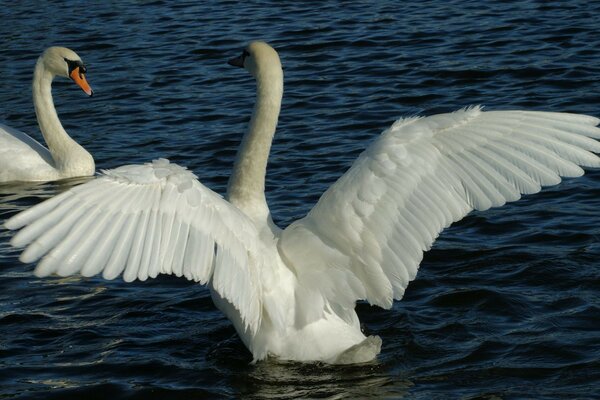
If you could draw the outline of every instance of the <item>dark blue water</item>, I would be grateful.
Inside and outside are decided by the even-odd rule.
[[[268,40],[280,53],[286,78],[283,110],[269,166],[267,195],[277,224],[284,226],[304,214],[372,139],[399,117],[452,111],[471,104],[484,104],[489,109],[527,109],[577,112],[600,116],[600,1],[512,1],[334,2],[132,1],[126,2],[20,1],[0,6],[0,119],[39,138],[29,92],[34,62],[47,45],[65,45],[77,51],[88,65],[88,78],[96,93],[90,100],[70,82],[55,82],[55,103],[66,129],[94,155],[99,169],[164,157],[193,169],[206,185],[222,193],[254,100],[254,85],[249,75],[224,63],[252,39]],[[311,398],[502,399],[598,399],[600,378],[600,170],[586,175],[499,209],[473,214],[444,232],[423,261],[418,277],[391,311],[359,304],[359,313],[367,331],[383,338],[383,352],[375,363],[357,366],[332,366],[266,362],[250,365],[251,358],[225,317],[215,309],[205,288],[170,276],[132,285],[98,278],[36,279],[31,266],[19,264],[16,251],[8,247],[9,233],[0,229],[0,398],[23,399]],[[0,221],[75,184],[75,182],[0,187]]]

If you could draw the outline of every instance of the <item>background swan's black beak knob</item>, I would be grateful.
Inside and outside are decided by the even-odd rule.
[[[244,66],[244,60],[243,56],[238,56],[240,57],[236,57],[229,60],[228,63],[230,65],[243,68]]]

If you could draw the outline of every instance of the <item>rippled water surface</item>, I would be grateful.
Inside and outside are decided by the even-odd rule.
[[[222,193],[254,100],[254,83],[247,73],[227,66],[225,60],[238,54],[248,40],[266,39],[279,51],[285,70],[285,101],[269,165],[267,194],[276,222],[283,227],[309,210],[325,188],[344,172],[362,149],[398,117],[446,112],[479,103],[490,109],[522,108],[600,114],[599,1],[514,1],[332,2],[134,1],[98,2],[21,0],[2,6],[0,32],[0,119],[39,138],[29,89],[35,60],[46,46],[58,44],[74,48],[88,64],[88,77],[97,94],[90,100],[70,82],[55,81],[54,99],[65,128],[95,156],[99,169],[164,157],[189,167],[210,187]],[[206,288],[170,276],[132,285],[98,278],[38,279],[31,274],[33,266],[19,264],[16,251],[8,247],[9,233],[0,228],[0,397],[24,399],[310,398],[511,399],[596,399],[600,390],[600,170],[498,209],[473,214],[444,232],[424,260],[417,279],[390,311],[359,304],[359,313],[367,331],[383,337],[382,355],[371,364],[347,367],[268,362],[250,364],[251,358],[225,317],[214,308]],[[73,185],[77,182],[0,187],[0,221]]]

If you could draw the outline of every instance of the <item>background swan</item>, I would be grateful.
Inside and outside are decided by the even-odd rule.
[[[55,76],[60,76],[72,79],[88,96],[92,96],[93,92],[85,77],[86,68],[78,55],[72,50],[62,47],[49,47],[38,59],[35,67],[32,87],[34,104],[38,122],[41,132],[48,146],[46,148],[26,134],[0,123],[0,182],[21,181],[50,181],[79,176],[88,176],[93,175],[95,168],[94,161],[91,155],[71,138],[63,128],[54,107],[51,91],[51,85]]]
[[[359,298],[388,309],[402,295],[409,282],[415,278],[420,261],[441,230],[473,210],[483,210],[519,199],[521,194],[538,192],[542,186],[557,184],[562,176],[581,176],[581,166],[600,167],[600,159],[590,152],[600,152],[598,119],[582,115],[518,111],[483,112],[478,106],[448,114],[398,120],[366,149],[346,173],[326,191],[308,215],[282,230],[273,225],[263,191],[266,163],[279,112],[283,90],[283,76],[278,54],[265,43],[254,42],[231,64],[245,67],[257,80],[257,100],[250,124],[239,151],[225,200],[201,184],[192,173],[163,159],[142,165],[130,165],[103,172],[104,176],[61,194],[6,221],[7,229],[22,229],[12,240],[13,246],[28,246],[21,256],[22,262],[33,262],[43,257],[35,271],[38,276],[80,274],[89,276],[101,273],[107,280],[122,275],[127,282],[168,273],[209,284],[215,303],[230,319],[256,361],[271,355],[284,359],[304,361],[359,362],[373,359],[381,348],[379,337],[364,337],[353,306]]]

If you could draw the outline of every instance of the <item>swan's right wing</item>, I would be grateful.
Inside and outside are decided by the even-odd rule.
[[[215,290],[239,310],[246,327],[255,333],[261,318],[259,264],[263,263],[262,252],[255,227],[247,217],[223,198],[201,184],[190,171],[164,160],[158,160],[148,164],[123,166],[113,170],[104,171],[104,176],[71,189],[9,219],[4,225],[10,229],[24,228],[12,239],[11,244],[16,247],[27,246],[20,258],[25,264],[42,259],[35,270],[36,275],[45,276],[55,273],[63,277],[78,273],[84,276],[92,276],[100,273],[108,280],[123,274],[124,281],[143,280],[155,277],[159,274],[171,274],[202,283],[210,282]]]
[[[580,176],[584,172],[579,166],[600,167],[600,159],[591,152],[600,152],[600,143],[591,138],[600,138],[597,118],[581,115],[518,111],[500,111],[484,112],[476,107],[452,113],[398,121],[361,154],[350,169],[326,191],[307,216],[286,228],[280,241],[280,250],[295,268],[305,300],[303,304],[315,304],[303,310],[305,323],[319,317],[325,303],[345,309],[353,308],[355,299],[363,299],[383,307],[391,307],[393,299],[400,299],[409,283],[415,276],[424,251],[428,250],[442,229],[459,220],[474,209],[483,210],[519,199],[522,194],[537,193],[542,187],[559,183],[562,176]]]

